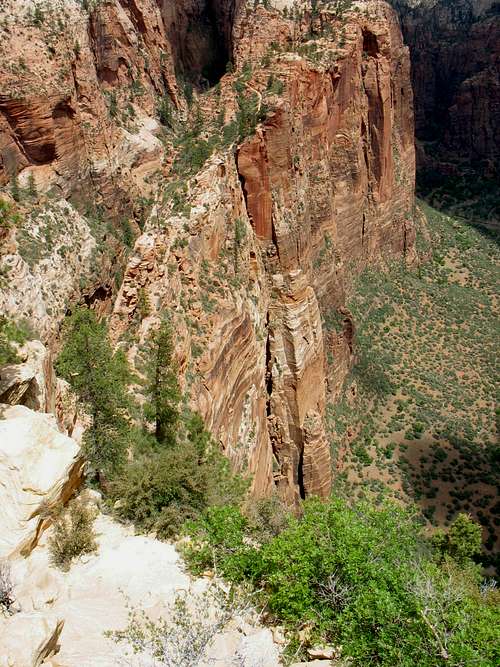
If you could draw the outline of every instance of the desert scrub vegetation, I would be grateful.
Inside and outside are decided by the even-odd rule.
[[[355,380],[358,390],[356,402],[343,401],[329,407],[328,418],[334,455],[340,452],[348,425],[354,432],[341,465],[343,472],[337,481],[337,491],[358,494],[368,490],[380,495],[388,487],[399,499],[416,501],[430,521],[438,525],[448,525],[460,511],[470,512],[483,526],[484,566],[498,566],[498,545],[499,507],[497,500],[499,447],[497,439],[498,343],[498,293],[500,257],[498,246],[489,235],[421,203],[427,216],[432,240],[431,260],[411,270],[399,262],[389,265],[385,271],[371,269],[359,277],[348,305],[357,324],[356,341],[358,360],[349,383]]]
[[[0,238],[4,236],[9,229],[19,224],[21,217],[14,204],[0,196]]]
[[[123,630],[105,633],[117,643],[125,644],[131,655],[142,655],[146,658],[153,657],[154,665],[160,667],[196,667],[201,664],[206,664],[207,654],[217,634],[223,631],[229,622],[245,613],[248,608],[248,597],[241,596],[231,589],[227,591],[216,583],[212,583],[205,591],[187,598],[185,594],[178,593],[174,601],[166,611],[165,615],[156,620],[151,620],[143,609],[129,607],[128,624]],[[244,662],[234,662],[235,667]]]
[[[198,573],[210,567],[235,584],[243,583],[253,588],[261,605],[266,607],[268,620],[285,625],[290,643],[287,651],[296,658],[305,646],[326,642],[341,647],[342,659],[353,665],[384,665],[388,667],[435,667],[439,665],[495,665],[500,657],[498,639],[499,595],[494,585],[483,581],[471,558],[479,548],[478,529],[467,516],[460,517],[446,536],[442,533],[434,541],[425,534],[418,512],[387,500],[378,505],[364,500],[350,504],[337,498],[323,503],[316,498],[304,501],[301,517],[289,516],[285,527],[262,539],[260,530],[236,507],[210,508],[201,521],[190,523],[192,541],[184,546],[184,556],[192,571]]]
[[[53,513],[53,531],[49,541],[49,549],[52,563],[63,570],[69,570],[74,559],[82,555],[93,553],[98,549],[93,524],[96,514],[95,509],[80,499],[73,499],[66,508],[60,507]]]
[[[4,316],[0,316],[0,367],[8,364],[19,363],[20,360],[17,347],[26,342],[30,337],[31,333],[27,325],[22,322],[14,322]]]
[[[12,609],[15,602],[14,593],[14,589],[11,577],[10,564],[5,560],[0,560],[0,614],[5,615],[9,615],[12,613]]]
[[[123,351],[113,351],[109,339],[106,323],[98,321],[93,311],[83,308],[76,310],[67,320],[63,329],[63,346],[56,365],[58,373],[68,381],[82,403],[90,421],[83,437],[83,452],[88,462],[90,480],[100,485],[116,515],[120,520],[133,522],[138,529],[155,531],[161,537],[169,537],[178,533],[186,519],[195,519],[208,506],[239,502],[246,491],[247,483],[230,470],[229,463],[204,427],[201,417],[190,410],[179,388],[173,354],[172,331],[168,320],[162,321],[152,333],[142,351],[141,377],[132,374]],[[134,383],[143,393],[146,400],[141,407],[127,389]]]

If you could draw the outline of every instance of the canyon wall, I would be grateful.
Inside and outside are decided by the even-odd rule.
[[[353,321],[343,304],[353,276],[366,266],[392,256],[414,258],[413,206],[414,172],[413,120],[408,51],[403,45],[395,15],[385,4],[375,3],[370,14],[352,14],[343,27],[342,41],[318,37],[322,56],[315,63],[294,50],[292,42],[297,25],[261,8],[250,14],[241,13],[234,27],[236,73],[222,84],[220,107],[232,107],[231,83],[244,63],[253,62],[253,74],[245,86],[263,96],[270,73],[283,84],[282,92],[261,124],[234,152],[213,158],[189,186],[186,198],[189,213],[168,215],[169,206],[158,206],[129,263],[114,312],[113,327],[118,334],[132,325],[145,295],[155,310],[171,310],[178,334],[178,360],[194,403],[237,467],[251,471],[257,493],[267,492],[275,483],[290,504],[307,494],[328,495],[330,486],[330,451],[324,428],[326,397],[338,395],[353,360]],[[276,38],[282,41],[269,69],[259,69],[258,60]],[[150,325],[147,318],[137,325],[139,340]]]
[[[492,174],[498,171],[500,154],[498,138],[500,131],[500,6],[497,0],[394,0],[393,4],[399,9],[405,42],[410,48],[413,72],[412,76],[415,99],[416,136],[422,143],[422,158],[435,156],[435,165],[452,160],[473,161],[481,171]]]
[[[54,1],[44,6],[43,20],[27,11],[24,2],[8,0],[2,25],[2,72],[0,78],[0,183],[28,187],[31,173],[39,191],[35,205],[23,200],[16,205],[24,222],[13,226],[1,258],[10,268],[10,286],[2,290],[2,305],[10,315],[23,313],[49,341],[70,304],[81,299],[95,307],[97,293],[113,308],[111,332],[134,364],[145,336],[161,314],[170,316],[176,331],[176,356],[184,388],[237,469],[252,473],[255,493],[266,494],[276,485],[290,504],[309,494],[328,495],[331,481],[330,450],[323,419],[327,400],[338,395],[354,359],[354,322],[344,303],[353,278],[363,268],[392,257],[414,260],[414,184],[413,103],[408,50],[403,44],[396,15],[386,3],[374,1],[338,17],[329,11],[292,17],[254,3],[132,0],[91,3],[88,13],[77,3]],[[29,263],[19,248],[26,233],[33,242],[48,237],[45,214],[32,223],[33,209],[40,208],[48,193],[56,199],[48,243]],[[128,257],[115,230],[125,214],[137,241]],[[200,146],[212,146],[211,155],[199,170],[178,161]],[[221,41],[217,59],[206,58],[214,39]],[[66,233],[77,240],[58,239],[67,218],[72,223]],[[88,204],[100,206],[100,218],[87,213]],[[94,244],[105,249],[95,268]],[[92,274],[92,289],[80,287]],[[33,291],[33,281],[49,290]],[[244,127],[244,108],[252,124]],[[164,127],[156,117],[161,105]],[[50,293],[59,295],[49,308]],[[239,136],[225,140],[235,128]],[[195,39],[202,31],[209,41]],[[99,234],[110,223],[110,233]]]

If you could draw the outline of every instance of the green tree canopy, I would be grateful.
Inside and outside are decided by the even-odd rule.
[[[128,411],[131,405],[127,392],[127,385],[132,379],[125,355],[121,351],[113,352],[108,336],[106,323],[98,321],[93,311],[85,308],[78,308],[66,321],[63,328],[63,347],[56,364],[57,372],[66,379],[83,404],[92,421],[83,438],[83,450],[94,472],[106,476],[114,473],[124,462],[128,438]]]
[[[147,400],[144,407],[145,418],[149,421],[153,421],[155,426],[155,435],[159,444],[171,447],[175,445],[180,418],[179,404],[181,399],[181,394],[177,377],[177,369],[173,358],[174,350],[172,335],[172,327],[165,319],[150,337],[146,352],[146,378],[145,393]]]

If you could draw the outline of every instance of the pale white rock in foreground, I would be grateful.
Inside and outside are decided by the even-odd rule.
[[[159,664],[147,655],[127,655],[125,647],[104,635],[105,631],[117,631],[127,627],[128,606],[143,609],[151,619],[168,618],[169,608],[178,593],[185,594],[188,605],[210,584],[204,579],[193,580],[186,573],[174,545],[147,536],[135,535],[132,527],[122,526],[101,513],[94,522],[99,550],[74,562],[67,573],[51,565],[48,544],[51,528],[41,524],[36,510],[66,498],[78,487],[72,471],[81,469],[78,444],[58,431],[54,417],[34,412],[23,406],[5,407],[0,425],[0,558],[8,557],[15,597],[14,614],[0,616],[0,667],[111,667],[118,664],[133,667],[152,667]],[[280,663],[278,650],[268,629],[262,628],[248,613],[248,618],[234,618],[215,638],[203,665],[218,665],[222,667],[277,667]],[[98,495],[85,491],[87,497],[98,503]],[[207,617],[214,610],[206,609]]]
[[[107,630],[122,630],[127,624],[127,603],[133,607],[144,609],[149,618],[167,617],[167,609],[179,591],[193,597],[208,585],[205,580],[193,580],[183,571],[182,563],[174,546],[146,536],[134,535],[132,529],[119,525],[107,516],[99,515],[95,523],[99,544],[98,552],[74,563],[68,573],[51,566],[45,537],[28,558],[13,561],[12,570],[16,600],[23,611],[0,621],[0,667],[33,667],[41,646],[49,642],[58,622],[63,624],[58,641],[60,648],[56,654],[41,664],[57,667],[110,667],[114,665],[149,667],[159,665],[148,655],[130,656],[122,644],[117,644],[103,634]],[[280,664],[278,650],[268,629],[248,624],[231,622],[227,630],[217,636],[203,665],[219,665],[223,667],[276,667]]]
[[[57,431],[55,418],[51,415],[35,412],[21,405],[4,408],[0,428],[0,559],[17,553],[28,552],[35,546],[45,523],[39,513],[69,497],[80,484],[83,463],[79,456],[79,448],[75,441]]]

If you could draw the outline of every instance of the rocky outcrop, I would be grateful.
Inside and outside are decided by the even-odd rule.
[[[67,502],[78,490],[81,482],[82,464],[77,443],[56,430],[53,416],[34,412],[24,406],[2,407],[0,426],[0,564],[8,563],[9,581],[12,585],[12,604],[6,614],[0,608],[0,667],[37,667],[42,664],[63,667],[88,667],[126,664],[139,666],[156,664],[151,654],[132,656],[131,647],[116,644],[104,631],[119,631],[126,627],[131,607],[143,610],[153,620],[163,617],[168,621],[176,595],[181,595],[192,611],[193,622],[205,623],[207,618],[224,618],[224,623],[217,625],[214,620],[213,642],[207,652],[207,667],[215,656],[219,665],[230,667],[238,656],[238,664],[247,667],[278,667],[279,651],[269,630],[260,625],[257,613],[250,609],[235,609],[233,614],[218,615],[217,597],[199,598],[211,584],[211,579],[193,581],[185,572],[174,546],[150,537],[135,535],[133,527],[119,525],[93,508],[97,516],[94,527],[98,549],[73,563],[70,571],[59,570],[53,565],[49,545],[52,515],[56,505]],[[100,505],[100,495],[86,489],[78,502]]]
[[[4,407],[0,424],[0,558],[11,557],[16,554],[28,555],[37,544],[43,531],[50,525],[49,512],[61,502],[66,502],[81,485],[83,473],[83,461],[79,455],[79,447],[75,442],[58,431],[53,416],[35,412],[24,406]]]
[[[161,127],[154,117],[160,99],[165,96],[175,105],[177,98],[173,61],[158,6],[153,0],[103,3],[53,0],[46,3],[27,3],[22,0],[6,0],[0,10],[0,186],[8,186],[20,201],[16,226],[0,246],[0,272],[8,278],[0,296],[0,306],[5,315],[26,318],[43,342],[52,342],[69,305],[83,300],[104,310],[110,306],[128,244],[137,236],[151,188],[148,177],[163,168],[164,148],[157,136]]]
[[[8,0],[2,5],[1,40],[2,69],[0,75],[0,184],[4,184],[18,174],[23,182],[30,172],[41,189],[57,188],[62,195],[87,200],[96,197],[110,210],[123,209],[132,200],[135,165],[124,164],[120,158],[127,143],[135,156],[135,164],[153,159],[161,165],[161,147],[150,140],[150,146],[138,146],[134,139],[142,118],[153,115],[159,97],[167,91],[175,97],[176,87],[170,50],[157,5],[153,0],[132,0],[128,2],[90,3],[52,1],[36,8],[18,0]]]
[[[144,536],[134,535],[133,529],[116,524],[109,518],[99,514],[95,524],[98,540],[98,551],[74,563],[68,573],[58,570],[51,563],[45,537],[29,557],[12,561],[11,571],[17,610],[12,616],[0,617],[0,667],[34,667],[41,664],[62,667],[90,667],[126,664],[137,667],[156,664],[151,655],[135,654],[130,647],[117,643],[105,635],[105,631],[119,631],[127,626],[130,609],[144,610],[148,618],[169,620],[169,608],[178,594],[193,608],[193,619],[200,620],[196,613],[196,602],[210,584],[209,580],[192,580],[183,570],[179,556],[173,545]],[[217,634],[207,653],[206,667],[215,661],[223,667],[232,667],[238,657],[238,664],[247,667],[276,667],[280,664],[278,647],[273,643],[271,631],[260,626],[255,615],[251,611],[242,616],[235,615]],[[216,611],[205,605],[203,609],[204,620]]]
[[[498,169],[500,154],[498,138],[500,131],[500,20],[498,3],[494,0],[394,0],[400,12],[405,42],[409,45],[412,59],[412,76],[415,100],[416,137],[424,142],[422,157],[433,158],[436,166],[454,159],[472,161],[482,170],[491,175]]]
[[[11,241],[0,249],[0,267],[8,279],[0,291],[0,308],[6,317],[25,320],[44,342],[48,342],[56,336],[58,330],[57,323],[62,320],[70,303],[78,301],[87,284],[92,294],[96,284],[100,284],[111,271],[110,258],[98,250],[98,244],[90,222],[65,200],[61,199],[56,202],[48,202],[37,210],[26,213],[20,225],[12,230]]]
[[[33,410],[42,412],[53,413],[55,409],[57,389],[57,381],[53,367],[52,355],[40,341],[29,341],[20,349],[19,354],[24,363],[0,367],[0,404],[16,405],[21,404]]]

